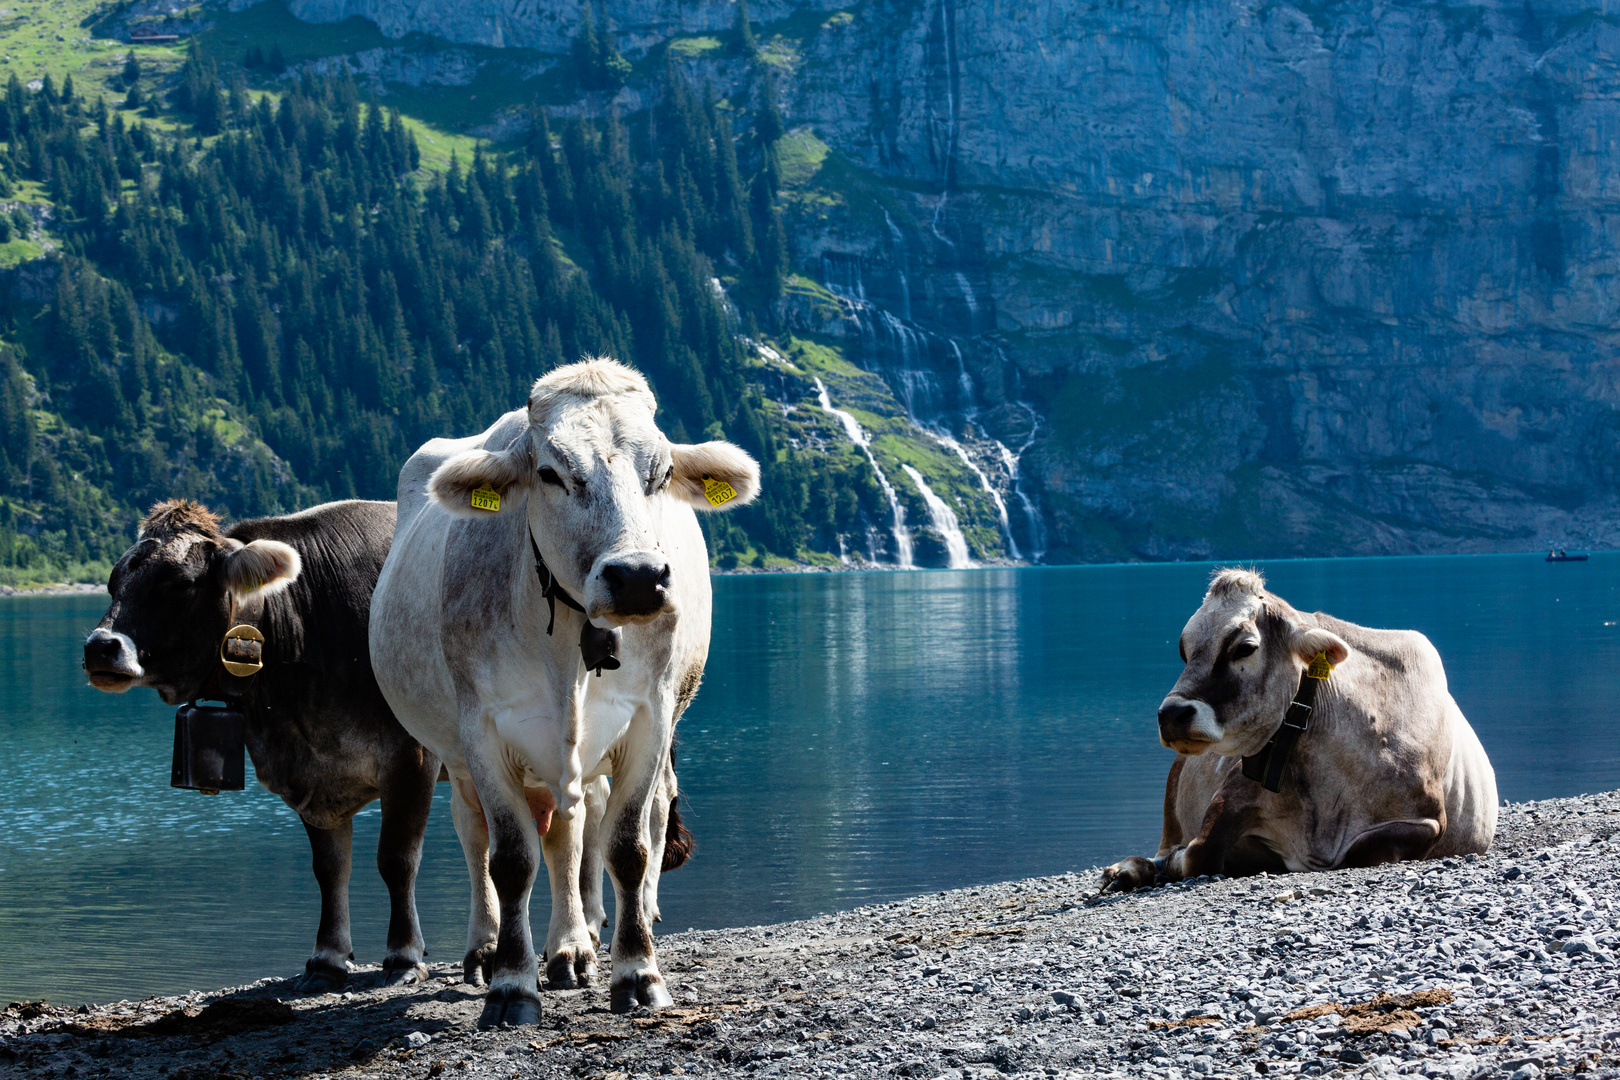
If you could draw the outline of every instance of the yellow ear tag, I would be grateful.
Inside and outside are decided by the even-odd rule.
[[[1306,674],[1312,679],[1327,680],[1334,669],[1335,665],[1328,660],[1325,651],[1317,654],[1309,663]]]
[[[495,512],[500,510],[501,496],[487,484],[471,491],[470,502],[472,508]]]
[[[736,491],[729,483],[704,476],[704,493],[707,500],[715,507],[719,507],[736,497]]]

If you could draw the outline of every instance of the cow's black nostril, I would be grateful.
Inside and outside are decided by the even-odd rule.
[[[1190,725],[1198,713],[1194,705],[1184,702],[1166,702],[1159,707],[1158,720],[1161,728],[1168,727],[1172,728]]]
[[[83,649],[83,666],[88,673],[133,675],[136,669],[132,668],[134,658],[126,640],[121,636],[99,629],[86,639]]]
[[[117,658],[121,650],[121,644],[117,639],[109,637],[92,637],[85,642],[84,653],[86,661],[110,661]]]
[[[671,569],[667,562],[660,560],[627,561],[606,565],[601,572],[608,587],[615,612],[622,615],[652,614],[663,609],[667,599],[667,591],[671,578]]]

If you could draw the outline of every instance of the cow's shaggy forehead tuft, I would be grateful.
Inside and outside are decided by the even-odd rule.
[[[656,411],[656,401],[646,380],[639,372],[611,358],[597,357],[555,369],[538,379],[531,390],[528,407],[532,423],[543,424],[557,405],[606,397],[625,396],[640,398],[651,413]]]
[[[139,537],[170,536],[186,532],[196,533],[209,538],[220,538],[220,518],[201,504],[187,499],[170,499],[156,503],[141,524],[138,531]]]
[[[1265,595],[1266,584],[1262,575],[1257,570],[1235,567],[1219,568],[1212,577],[1205,599],[1229,600],[1247,597],[1261,598]]]

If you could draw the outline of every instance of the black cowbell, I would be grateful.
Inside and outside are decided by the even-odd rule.
[[[245,789],[245,718],[241,710],[228,706],[213,706],[188,703],[176,710],[175,735],[171,775],[171,787],[197,790],[210,794],[225,790],[239,791]]]

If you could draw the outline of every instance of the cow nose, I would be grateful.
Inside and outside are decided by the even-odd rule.
[[[650,558],[617,561],[603,566],[602,575],[608,588],[614,613],[621,615],[643,615],[656,613],[665,607],[671,571],[667,562]]]
[[[1167,700],[1161,704],[1158,713],[1158,721],[1162,732],[1183,732],[1190,726],[1197,714],[1195,706],[1183,700]]]
[[[84,645],[84,669],[91,673],[99,672],[132,675],[137,672],[134,651],[127,637],[99,627],[90,634]]]
[[[121,651],[121,642],[107,631],[98,629],[91,634],[84,644],[84,660],[87,668],[105,668],[116,661]]]

